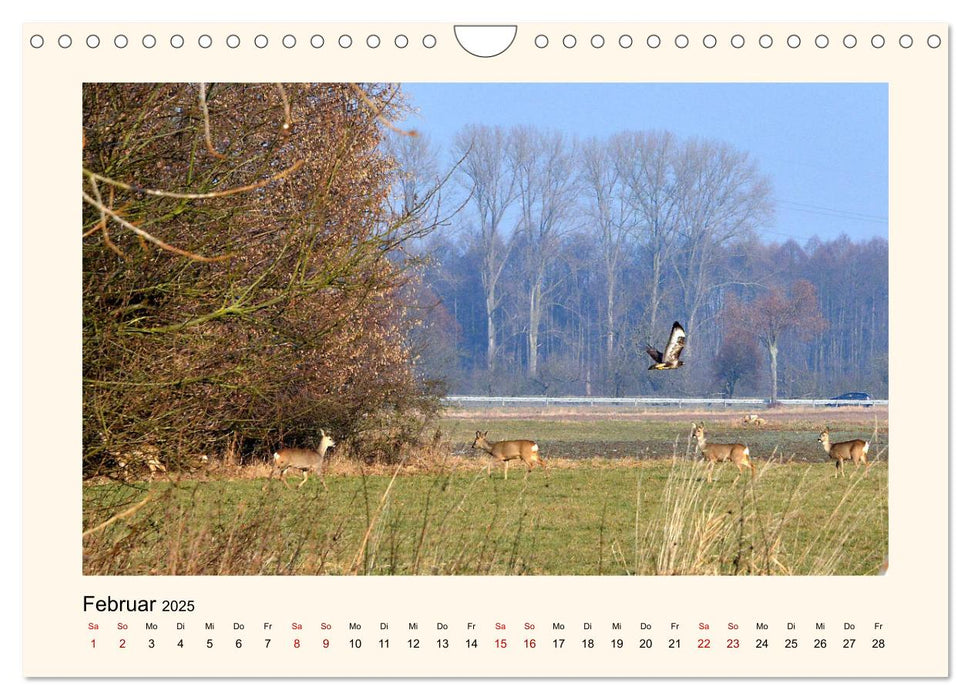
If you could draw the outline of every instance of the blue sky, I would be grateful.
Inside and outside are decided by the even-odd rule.
[[[405,125],[426,133],[443,154],[449,153],[452,135],[468,123],[506,126],[530,124],[582,137],[603,136],[625,130],[668,130],[683,138],[718,139],[750,154],[772,182],[776,208],[775,221],[760,232],[766,239],[807,241],[814,236],[827,240],[844,233],[856,241],[888,236],[888,93],[886,84],[766,84],[409,84],[402,86],[420,112]]]

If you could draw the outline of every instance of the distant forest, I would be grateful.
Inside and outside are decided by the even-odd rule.
[[[400,164],[392,198],[403,214],[420,207],[423,233],[409,252],[425,262],[402,298],[417,320],[410,337],[417,378],[441,382],[450,394],[625,396],[824,397],[848,391],[865,391],[880,399],[888,395],[888,240],[853,241],[845,235],[822,241],[811,231],[792,231],[788,242],[768,242],[759,234],[773,217],[772,184],[750,156],[719,140],[684,140],[666,131],[624,132],[602,140],[577,141],[561,133],[526,127],[508,129],[475,125],[457,135],[447,158],[433,151],[424,135],[392,138],[389,153]],[[647,343],[663,349],[674,320],[688,329],[684,369],[648,373]]]

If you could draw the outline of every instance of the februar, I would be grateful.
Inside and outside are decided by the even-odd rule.
[[[93,609],[100,612],[150,612],[154,611],[155,599],[116,599],[111,597],[103,598],[96,598],[95,596],[85,595],[83,603],[85,612]]]

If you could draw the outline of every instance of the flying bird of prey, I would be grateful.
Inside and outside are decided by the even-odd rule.
[[[651,345],[647,345],[646,351],[654,361],[654,364],[647,369],[651,370],[660,370],[675,369],[685,364],[678,359],[681,353],[684,348],[687,334],[679,322],[674,322],[663,356],[656,348]]]

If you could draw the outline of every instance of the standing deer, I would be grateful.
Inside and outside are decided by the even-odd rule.
[[[745,445],[736,443],[732,444],[724,444],[708,443],[705,437],[704,423],[696,425],[692,424],[692,436],[697,440],[697,444],[707,462],[707,482],[712,483],[715,462],[732,461],[739,470],[739,475],[733,483],[737,482],[743,472],[743,466],[748,467],[751,471],[753,479],[757,473],[755,467],[751,462],[749,448]]]
[[[335,445],[334,441],[326,434],[324,430],[320,428],[321,440],[319,447],[315,450],[300,448],[286,448],[274,453],[273,457],[275,469],[279,471],[279,477],[286,487],[290,488],[285,478],[286,471],[292,468],[301,470],[303,474],[303,480],[298,486],[298,490],[307,482],[309,470],[317,471],[322,483],[327,490],[326,484],[323,479],[323,464],[324,456],[328,448]]]
[[[543,466],[547,477],[549,476],[549,468],[539,456],[539,450],[537,445],[534,441],[526,440],[515,440],[499,441],[491,443],[486,440],[487,432],[476,431],[476,435],[473,445],[473,449],[481,449],[504,462],[504,479],[508,478],[508,462],[513,459],[520,459],[527,465],[527,475],[532,469],[535,462]],[[487,469],[487,474],[491,477],[491,461]]]
[[[835,477],[839,477],[842,470],[845,477],[843,466],[845,460],[852,459],[858,469],[861,461],[865,466],[864,476],[868,475],[869,465],[866,457],[869,450],[869,441],[858,439],[835,443],[830,443],[829,431],[827,426],[819,435],[818,441],[829,456],[836,460],[836,470]]]

